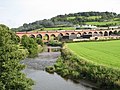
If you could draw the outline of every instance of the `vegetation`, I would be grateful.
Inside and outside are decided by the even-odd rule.
[[[36,21],[32,23],[26,24],[26,23],[21,26],[17,28],[13,28],[14,31],[29,31],[39,29],[36,31],[40,30],[38,31],[49,30],[61,30],[63,29],[68,30],[75,29],[70,27],[74,27],[74,25],[78,25],[89,24],[96,25],[101,27],[105,26],[106,27],[111,26],[120,25],[120,14],[117,14],[113,12],[80,12],[78,13],[72,13],[63,15],[59,15],[50,19],[47,20],[47,19]],[[71,28],[68,28],[69,27]]]
[[[25,66],[20,64],[20,61],[24,59],[27,55],[26,52],[28,51],[21,49],[20,50],[17,44],[19,40],[18,41],[18,37],[16,37],[14,33],[9,30],[9,28],[4,25],[0,25],[0,89],[3,90],[31,90],[31,85],[33,85],[33,81],[30,79],[26,78],[26,76],[20,71],[22,70],[26,67]]]
[[[118,25],[120,25],[120,21],[108,21],[106,22],[86,22],[86,24],[91,25],[101,26],[106,27]]]
[[[25,35],[23,35],[21,41],[22,46],[23,46],[27,49],[29,53],[29,57],[34,57],[38,55],[38,44],[37,44],[35,39],[33,38],[28,37]],[[39,42],[38,41],[38,43],[39,43]]]
[[[55,70],[54,66],[49,66],[45,68],[46,71],[52,74],[53,72],[54,74]]]
[[[46,44],[49,46],[62,46],[62,43],[58,41],[52,40],[51,40]]]
[[[66,47],[65,44],[61,50],[61,55],[54,66],[55,67],[55,71],[63,77],[68,78],[70,79],[80,81],[78,80],[83,79],[91,81],[95,83],[98,87],[103,89],[104,88],[108,90],[119,90],[120,88],[120,71],[119,66],[120,68],[119,57],[120,59],[119,50],[120,40],[117,40],[115,41],[96,42],[90,42],[72,43],[68,43]]]
[[[36,43],[39,45],[43,46],[44,44],[43,40],[40,38],[36,38]]]

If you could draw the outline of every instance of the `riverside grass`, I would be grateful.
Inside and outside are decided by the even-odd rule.
[[[81,57],[89,61],[91,61],[95,63],[100,64],[114,68],[120,68],[120,40],[116,40],[114,41],[95,42],[88,42],[72,43],[68,43],[67,45],[69,49],[70,49],[75,53]]]

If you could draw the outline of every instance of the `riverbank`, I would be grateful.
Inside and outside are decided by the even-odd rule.
[[[120,77],[120,70],[104,66],[105,65],[96,64],[93,62],[88,61],[83,58],[81,58],[81,57],[77,55],[66,47],[62,47],[64,48],[61,51],[61,56],[58,60],[56,64],[54,65],[55,69],[56,72],[63,77],[74,80],[78,80],[82,79],[90,81],[96,84],[97,86],[97,87],[101,88],[103,89],[102,90],[104,89],[103,88],[109,90],[118,90],[120,89],[119,85],[120,85],[119,81],[120,81],[119,75]]]

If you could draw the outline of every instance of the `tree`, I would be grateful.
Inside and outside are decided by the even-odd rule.
[[[23,35],[21,40],[21,44],[27,49],[29,53],[29,57],[34,57],[38,55],[38,44],[37,44],[35,39],[28,37],[25,35]]]
[[[33,83],[31,79],[26,78],[25,74],[24,74],[20,71],[22,70],[26,67],[25,66],[20,64],[20,61],[24,59],[27,55],[26,56],[26,51],[24,50],[20,50],[18,46],[16,45],[14,40],[12,40],[12,38],[14,34],[10,34],[12,33],[9,29],[9,28],[4,25],[0,25],[0,89],[3,90],[27,90],[31,89],[31,85],[33,85]]]
[[[41,38],[36,38],[36,43],[42,46],[44,45],[44,44]]]

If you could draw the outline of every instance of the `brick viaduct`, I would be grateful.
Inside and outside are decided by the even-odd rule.
[[[116,29],[118,30],[67,30],[53,31],[46,31],[32,32],[16,32],[16,36],[17,34],[20,38],[24,35],[27,35],[29,37],[35,37],[33,38],[37,37],[41,38],[43,40],[49,40],[53,37],[65,36],[69,36],[73,34],[76,34],[78,36],[85,35],[100,36],[110,36],[115,32],[120,32],[120,30]],[[48,38],[45,38],[46,37]]]

